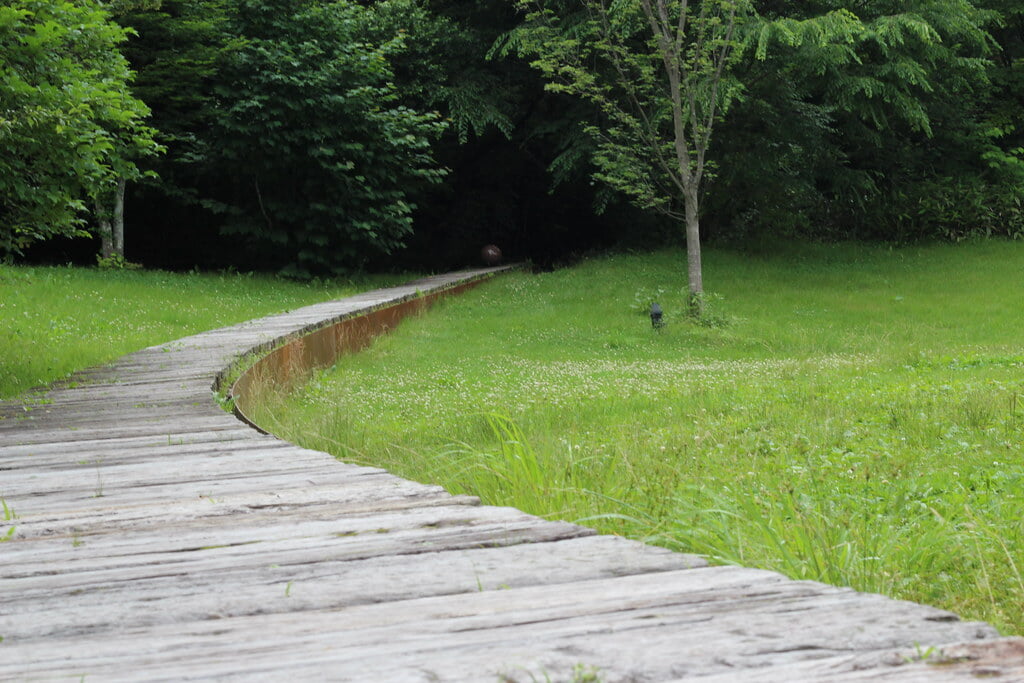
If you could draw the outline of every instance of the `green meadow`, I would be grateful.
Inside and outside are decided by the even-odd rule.
[[[0,266],[0,398],[9,398],[61,378],[74,371],[107,362],[129,352],[203,331],[379,286],[396,278],[373,278],[349,282],[304,284],[270,277],[235,274],[179,274],[157,271],[101,270],[95,268]]]
[[[684,319],[685,255],[675,250],[601,258],[547,274],[507,274],[410,321],[363,353],[348,356],[285,399],[265,398],[258,421],[289,440],[482,499],[707,556],[716,562],[742,564],[945,607],[969,619],[988,620],[1009,634],[1024,631],[1024,242],[990,242],[898,248],[847,244],[790,246],[761,253],[711,250],[704,256],[710,315],[701,325]],[[667,326],[653,330],[646,311],[653,298],[666,310]]]

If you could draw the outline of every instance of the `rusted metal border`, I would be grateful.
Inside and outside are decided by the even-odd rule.
[[[330,366],[343,354],[355,352],[367,347],[375,338],[392,330],[405,318],[423,312],[442,297],[461,293],[481,283],[494,275],[512,269],[508,268],[493,272],[447,287],[397,300],[397,302],[374,308],[364,309],[285,339],[244,371],[231,386],[228,397],[233,400],[233,412],[242,421],[259,431],[266,433],[250,416],[253,403],[270,392],[277,395],[288,392],[300,382],[308,378],[314,370]],[[255,354],[266,349],[265,345],[253,350]]]

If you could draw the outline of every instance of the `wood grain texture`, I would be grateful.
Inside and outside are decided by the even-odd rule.
[[[14,540],[0,544],[0,680],[148,680],[559,681],[594,673],[603,681],[893,681],[1024,680],[1024,640],[1000,638],[993,628],[932,608],[739,567],[708,567],[702,559],[532,516],[396,477],[376,468],[350,465],[251,430],[215,404],[211,390],[223,371],[241,357],[366,310],[492,273],[478,271],[445,275],[216,330],[130,354],[107,366],[86,370],[27,400],[0,403],[0,495],[13,510]],[[924,662],[914,656],[934,647]]]

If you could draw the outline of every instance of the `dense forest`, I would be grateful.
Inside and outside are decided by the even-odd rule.
[[[0,10],[0,259],[133,261],[152,267],[262,269],[303,277],[340,274],[363,268],[443,268],[474,263],[482,244],[497,243],[509,258],[552,264],[595,249],[683,243],[689,224],[705,240],[755,247],[770,239],[958,240],[975,235],[1024,236],[1024,5],[1008,0],[908,0],[900,2],[677,0],[8,0]]]

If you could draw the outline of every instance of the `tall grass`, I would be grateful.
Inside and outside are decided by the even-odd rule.
[[[352,293],[395,278],[364,279],[356,282],[302,284],[270,277],[233,274],[175,274],[158,271],[107,271],[87,268],[0,266],[0,398],[8,398],[62,377],[75,370],[106,362],[130,351],[232,323]]]
[[[361,462],[542,515],[572,520],[714,558],[942,606],[1013,632],[1024,632],[1024,257],[1024,243],[988,242],[900,249],[852,245],[790,247],[767,255],[712,251],[706,257],[707,284],[721,299],[712,302],[716,326],[693,325],[680,317],[686,302],[683,254],[671,251],[601,259],[550,274],[505,276],[406,324],[362,354],[348,357],[284,402],[267,401],[259,420],[287,438]],[[670,320],[656,332],[635,303],[655,291]]]

